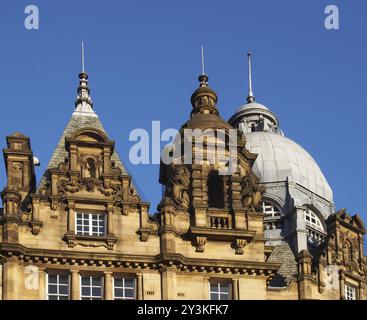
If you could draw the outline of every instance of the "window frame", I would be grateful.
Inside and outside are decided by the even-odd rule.
[[[54,271],[46,271],[46,299],[52,301],[54,301],[50,299],[49,286],[49,276],[56,276],[58,277],[57,288],[58,288],[57,291],[59,292],[59,279],[60,276],[66,276],[68,280],[67,282],[68,294],[67,292],[67,299],[65,300],[71,300],[71,278],[69,273]],[[56,296],[58,299],[54,300],[61,301],[59,293],[56,293],[58,294],[51,294],[52,296]],[[66,295],[60,295],[62,296],[66,296]]]
[[[310,208],[306,208],[306,209],[304,212],[304,220],[306,224],[306,226],[310,226],[309,227],[321,232],[326,233],[325,228],[321,220],[317,214],[312,210]],[[314,223],[312,220],[313,218],[315,221]],[[306,219],[309,218],[309,221]]]
[[[354,300],[358,300],[357,287],[348,283],[345,283],[344,286],[344,300],[348,300],[352,301]],[[352,299],[346,298],[350,295],[348,293],[348,289],[352,289],[351,290],[349,293],[352,293]]]
[[[79,292],[80,300],[104,300],[104,278],[102,275],[88,274],[81,274],[79,277]],[[95,296],[93,296],[93,290],[92,290],[95,286],[92,285],[92,281],[91,284],[89,287],[91,290],[91,295],[87,297],[83,297],[89,299],[83,299],[82,290],[82,279],[83,277],[87,277],[90,279],[94,277],[95,278],[100,278],[101,280],[101,294],[100,299]]]
[[[137,284],[136,277],[131,275],[120,275],[118,274],[113,276],[112,283],[113,296],[113,300],[137,300]],[[123,279],[123,287],[118,287],[118,289],[123,289],[124,296],[125,294],[125,289],[132,289],[134,290],[134,294],[133,298],[128,298],[124,297],[122,298],[116,297],[115,292],[116,287],[115,286],[115,280],[118,279]],[[125,286],[125,279],[132,279],[133,281],[133,288]]]
[[[75,235],[83,237],[83,236],[96,237],[105,237],[107,234],[107,214],[100,212],[88,212],[75,210]],[[93,215],[97,215],[98,217],[103,216],[103,230],[104,230],[103,234],[99,234],[99,230],[96,232],[98,233],[93,233],[93,220]],[[78,215],[82,215],[82,219],[81,217],[82,222],[87,221],[88,221],[88,225],[80,224],[78,224]],[[99,219],[97,219],[97,227],[98,229],[100,228]],[[80,225],[83,231],[81,232],[83,233],[79,233],[78,228]],[[89,230],[86,234],[84,230],[87,225]],[[87,215],[89,219],[84,219],[85,215]]]
[[[279,207],[279,206],[270,201],[268,201],[264,200],[263,202],[262,200],[262,211],[264,214],[266,218],[272,219],[281,218],[283,215],[282,211]],[[269,207],[272,209],[267,211],[267,207]]]
[[[209,281],[209,300],[216,301],[227,301],[225,300],[221,299],[221,295],[220,286],[226,284],[224,285],[228,285],[228,297],[227,302],[228,300],[232,300],[232,284],[230,281],[226,280],[216,279],[214,279]],[[213,285],[219,285],[219,291],[216,292],[211,290],[211,286]],[[212,293],[217,294],[219,299],[211,299],[211,295]]]

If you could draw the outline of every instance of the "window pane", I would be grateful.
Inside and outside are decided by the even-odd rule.
[[[115,296],[118,297],[123,297],[123,289],[121,288],[115,288]]]
[[[218,298],[218,294],[214,293],[211,293],[210,295],[210,299],[213,300],[220,300]]]
[[[114,282],[115,287],[122,287],[123,285],[123,280],[120,278],[116,278],[115,277]]]
[[[48,288],[49,293],[52,294],[56,294],[57,292],[57,285],[52,285],[50,284]]]
[[[59,283],[63,285],[68,285],[68,276],[59,276]]]
[[[126,289],[125,292],[125,297],[128,298],[134,298],[134,289]]]
[[[228,295],[229,291],[229,284],[220,284],[220,289],[221,293],[227,293]]]
[[[89,285],[90,283],[90,278],[88,277],[82,277],[81,281],[82,285]]]
[[[101,280],[102,280],[101,278],[93,277],[92,280],[92,285],[95,286],[101,286]]]
[[[125,281],[125,287],[130,288],[134,288],[134,279],[128,278],[126,278]]]
[[[92,288],[92,294],[94,297],[98,297],[101,296],[101,288]]]
[[[89,296],[90,294],[90,288],[88,287],[82,287],[82,296]]]
[[[68,294],[68,287],[66,286],[60,286],[59,289],[59,293],[61,294],[65,294],[63,295]]]

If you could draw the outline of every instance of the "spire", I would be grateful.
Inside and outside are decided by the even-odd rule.
[[[202,44],[201,49],[201,68],[202,66],[201,74],[198,78],[199,82],[199,88],[195,90],[191,97],[191,103],[193,107],[191,114],[192,116],[198,114],[219,114],[216,105],[218,99],[216,93],[209,87],[208,82],[208,77],[205,73],[204,49]]]
[[[93,110],[93,102],[90,96],[90,90],[88,84],[88,76],[85,70],[85,58],[84,43],[82,42],[81,46],[81,50],[82,56],[81,54],[82,71],[79,75],[79,85],[77,90],[78,94],[75,104],[76,109],[72,115],[81,115],[92,116],[96,117],[97,116]]]
[[[252,89],[252,72],[251,57],[252,55],[249,51],[247,55],[248,57],[248,74],[249,88],[248,95],[247,99],[248,103],[254,102],[255,98]]]

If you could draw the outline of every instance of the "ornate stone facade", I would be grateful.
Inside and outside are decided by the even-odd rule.
[[[160,170],[160,182],[164,187],[164,194],[155,215],[148,214],[149,204],[141,198],[114,147],[93,110],[88,87],[88,75],[81,73],[75,111],[53,155],[45,173],[37,187],[34,168],[35,164],[29,138],[17,133],[7,137],[7,148],[3,150],[8,181],[1,194],[4,209],[0,209],[0,284],[2,299],[119,299],[127,298],[144,299],[208,299],[212,298],[247,299],[339,299],[350,298],[354,292],[356,299],[367,299],[366,285],[367,261],[363,253],[364,225],[358,216],[350,217],[343,209],[327,218],[327,235],[313,251],[302,250],[293,261],[284,262],[276,257],[287,253],[291,260],[293,247],[275,247],[265,244],[262,199],[265,189],[252,169],[257,156],[246,149],[246,140],[238,135],[237,156],[237,170],[230,175],[220,175],[219,170],[225,163],[213,163],[205,156],[200,163],[174,162],[168,165],[162,164]],[[217,94],[208,86],[208,76],[200,75],[200,85],[191,98],[193,108],[189,119],[180,129],[224,130],[226,138],[212,137],[215,143],[227,144],[231,126],[220,117],[217,105]],[[213,151],[212,144],[205,140],[200,151],[194,144],[192,155],[199,152],[209,156]],[[286,274],[288,278],[284,286],[272,286],[273,281]],[[337,283],[329,283],[334,279],[332,272],[337,272]]]

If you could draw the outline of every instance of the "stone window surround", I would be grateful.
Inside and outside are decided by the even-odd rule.
[[[210,289],[211,284],[222,283],[228,283],[229,285],[229,299],[232,300],[239,300],[239,279],[224,278],[212,277],[211,277],[207,279],[208,283],[208,297],[210,301],[210,299],[211,287]]]
[[[86,236],[85,235],[100,237],[106,235],[106,223],[107,217],[105,213],[101,212],[96,212],[98,211],[91,212],[83,210],[78,210],[75,212],[75,216],[76,222],[75,221],[76,231],[75,229],[76,235]],[[97,227],[97,232],[98,234],[93,234],[93,226],[92,222],[96,220],[97,224],[95,227]],[[82,224],[78,225],[78,215],[81,215],[81,218]],[[103,230],[103,234],[99,234],[100,230],[101,224],[102,222]],[[78,226],[81,226],[83,233],[78,233]],[[86,225],[88,228],[88,234],[85,234],[85,229]],[[92,214],[93,215],[97,215],[97,219],[93,220]],[[102,215],[102,219],[100,219],[101,217]],[[87,220],[86,218],[87,215]]]
[[[137,277],[134,275],[130,275],[115,273],[112,277],[113,296],[113,300],[136,300],[137,298]],[[134,283],[133,286],[134,293],[134,297],[132,298],[122,298],[120,297],[116,298],[115,295],[115,279],[132,279]],[[131,287],[126,287],[126,285],[122,286],[124,287],[119,287],[120,289],[125,288],[123,289],[130,288]]]
[[[67,243],[69,247],[73,247],[79,244],[84,245],[91,242],[96,243],[100,243],[100,247],[104,245],[110,250],[112,250],[117,241],[117,237],[114,235],[113,228],[113,222],[114,206],[110,203],[103,203],[105,207],[105,210],[100,209],[96,210],[80,207],[80,212],[87,213],[97,213],[106,214],[106,236],[100,236],[78,235],[76,232],[76,214],[78,210],[79,203],[74,200],[68,200],[66,210],[68,217],[67,231],[65,237]],[[85,202],[80,202],[80,204],[85,204]]]
[[[103,274],[95,273],[83,273],[79,275],[79,292],[80,300],[83,300],[83,298],[86,300],[103,300],[104,296],[105,287],[104,283]],[[91,293],[87,296],[82,297],[82,288],[85,287],[89,288],[90,292]],[[93,284],[92,277],[100,279],[100,286],[94,285]],[[93,288],[100,288],[100,296],[95,296],[93,293]],[[89,285],[82,285],[82,278],[84,277],[89,278]]]
[[[49,277],[50,275],[63,276],[67,276],[68,278],[68,299],[70,299],[71,295],[71,278],[69,272],[68,272],[64,270],[47,270],[47,271],[45,274],[46,280],[45,282],[46,286],[45,290],[46,294],[46,299],[49,300]],[[57,294],[53,294],[56,296],[57,296]]]

